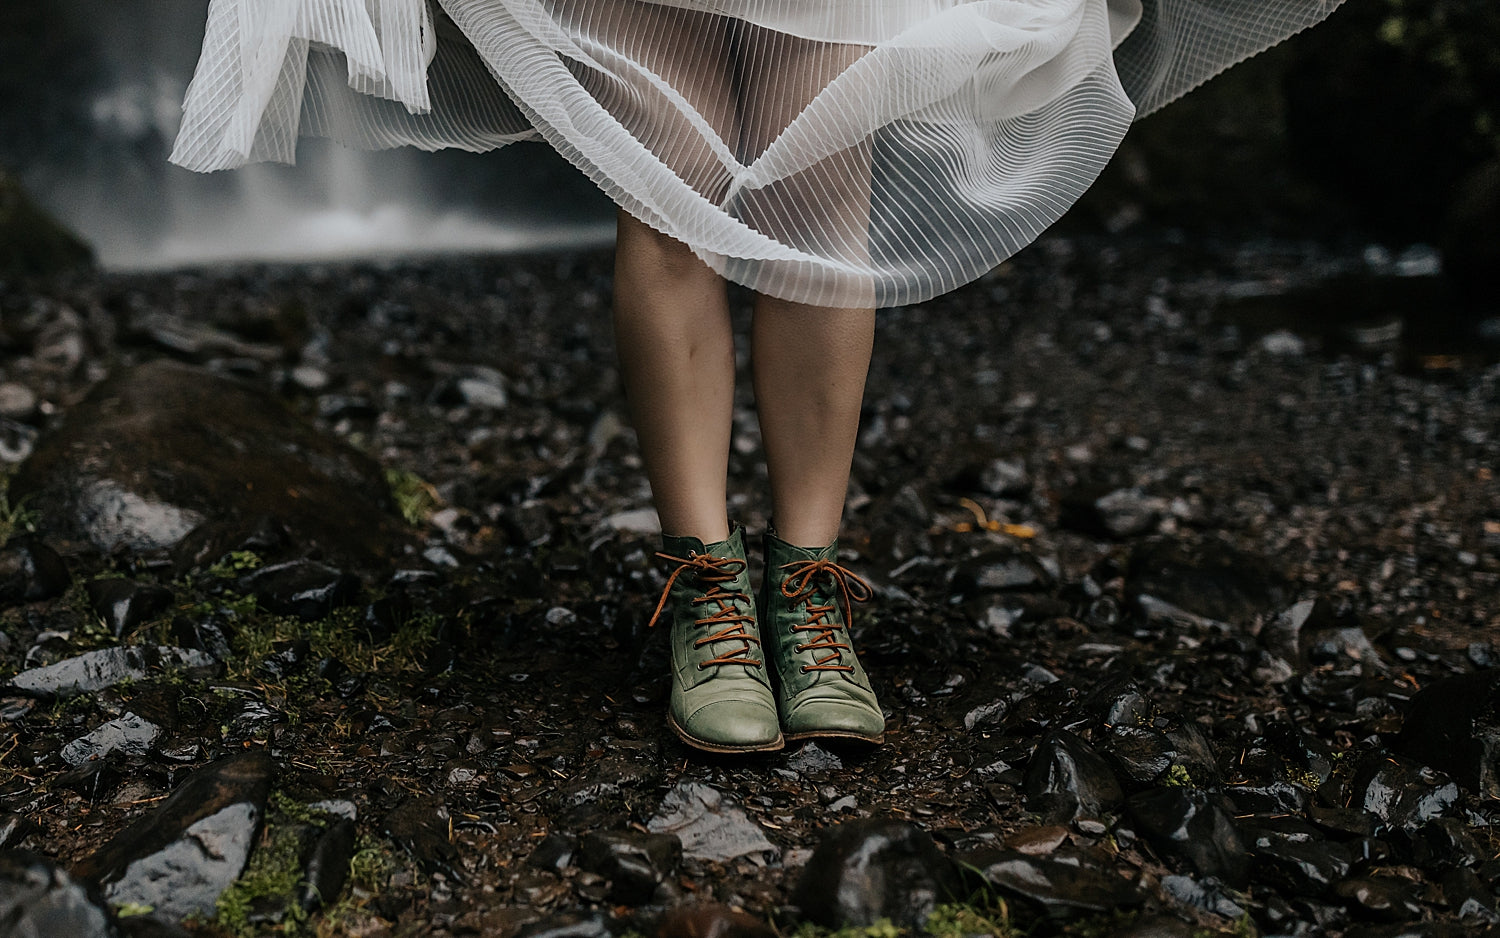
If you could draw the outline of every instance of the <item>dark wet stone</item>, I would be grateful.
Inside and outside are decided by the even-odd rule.
[[[0,850],[16,847],[34,828],[30,821],[21,815],[8,812],[0,812]]]
[[[118,934],[102,897],[92,885],[73,879],[66,871],[40,856],[26,851],[0,850],[0,933],[9,938],[117,938]]]
[[[614,932],[611,920],[603,914],[591,915],[562,915],[525,925],[516,934],[516,938],[612,938]]]
[[[1010,706],[1008,701],[1002,698],[973,708],[966,713],[963,720],[965,730],[970,731],[991,729],[1002,724]]]
[[[1181,875],[1169,875],[1162,877],[1160,885],[1164,894],[1176,903],[1228,919],[1237,920],[1245,914],[1245,897],[1236,893],[1214,878],[1195,879]]]
[[[682,858],[682,846],[677,837],[669,834],[645,834],[631,830],[589,833],[580,842],[578,864],[581,869],[602,876],[610,882],[609,896],[612,901],[626,905],[640,905],[650,901],[660,885],[674,873]]]
[[[337,696],[345,700],[355,697],[363,691],[367,683],[365,675],[353,673],[338,659],[330,657],[319,660],[317,667],[317,673],[320,678],[329,682]]]
[[[233,656],[232,640],[236,632],[233,622],[226,616],[212,613],[199,617],[177,616],[171,621],[171,639],[182,647],[203,651],[222,662],[228,662]]]
[[[1278,780],[1269,783],[1256,785],[1232,785],[1223,787],[1223,793],[1229,800],[1236,815],[1255,814],[1301,814],[1308,806],[1310,793],[1307,788],[1290,782]]]
[[[299,545],[359,559],[377,559],[389,550],[400,529],[382,469],[372,459],[298,417],[272,394],[200,368],[159,360],[116,371],[69,411],[61,429],[45,434],[11,483],[11,498],[26,497],[48,533],[93,544],[99,550],[149,551],[175,546],[207,517],[255,519],[270,515],[296,532]]]
[[[282,713],[261,700],[250,698],[237,701],[232,709],[226,729],[226,738],[231,741],[243,741],[267,735],[274,726],[286,719]]]
[[[466,878],[460,867],[460,857],[457,849],[449,840],[448,810],[440,799],[432,797],[420,797],[409,799],[388,815],[382,825],[384,831],[415,859],[422,868],[430,874],[440,874],[461,884]]]
[[[809,921],[829,927],[867,926],[882,918],[910,927],[923,927],[937,905],[959,895],[958,877],[950,861],[939,852],[930,835],[912,824],[872,819],[845,822],[829,829],[804,868],[791,899]]]
[[[0,546],[0,605],[49,599],[62,594],[70,585],[70,575],[64,562],[58,554],[36,538],[16,537]]]
[[[527,860],[528,864],[537,868],[559,872],[570,865],[577,850],[577,841],[569,836],[555,832],[549,834],[537,844]]]
[[[1405,921],[1421,917],[1423,909],[1418,899],[1417,887],[1408,880],[1392,877],[1353,877],[1338,883],[1334,893],[1342,899],[1353,914],[1359,918],[1390,922]]]
[[[391,639],[399,627],[411,617],[412,605],[410,599],[400,594],[394,594],[377,600],[367,605],[360,619],[359,627],[363,630],[363,638],[372,645],[383,645]]]
[[[310,642],[304,638],[276,643],[270,655],[259,664],[259,671],[272,680],[283,680],[299,671],[306,663],[311,649]]]
[[[8,687],[22,693],[44,698],[62,698],[100,690],[128,681],[138,681],[166,671],[186,671],[193,676],[206,676],[217,672],[218,664],[211,656],[195,650],[158,646],[130,646],[103,649],[19,673],[10,680]]]
[[[1250,860],[1245,844],[1222,798],[1197,789],[1157,788],[1132,795],[1126,802],[1126,807],[1140,834],[1158,853],[1182,859],[1201,876],[1217,878],[1236,888],[1242,888],[1248,883]]]
[[[1487,887],[1477,874],[1470,870],[1458,869],[1448,874],[1442,881],[1444,898],[1452,914],[1466,922],[1492,924],[1500,924],[1500,900],[1493,889]]]
[[[1194,785],[1201,787],[1209,787],[1219,784],[1223,779],[1217,755],[1204,728],[1195,722],[1184,722],[1169,726],[1164,733],[1173,746],[1174,764],[1181,765],[1188,773]]]
[[[951,588],[956,594],[971,596],[990,592],[1013,591],[1036,591],[1049,589],[1053,578],[1033,555],[1018,550],[988,552],[960,565],[952,577]]]
[[[357,829],[352,819],[340,818],[327,827],[317,839],[304,867],[303,880],[298,888],[297,902],[303,909],[310,910],[333,904],[341,892],[349,874],[350,861],[355,851]]]
[[[1355,666],[1365,666],[1377,672],[1385,669],[1385,665],[1378,651],[1363,630],[1357,626],[1349,626],[1304,632],[1301,641],[1306,659],[1313,667],[1330,667],[1340,670]]]
[[[1472,830],[1458,818],[1440,817],[1422,826],[1412,833],[1410,847],[1413,862],[1424,869],[1431,871],[1442,871],[1460,867],[1472,866],[1489,857],[1489,852],[1482,846]]]
[[[1223,542],[1211,540],[1192,542],[1156,537],[1132,551],[1126,577],[1126,592],[1128,597],[1151,596],[1202,617],[1224,623],[1243,624],[1278,605],[1285,587],[1262,558],[1246,554]]]
[[[294,616],[309,621],[325,618],[336,608],[350,604],[357,600],[361,584],[353,575],[319,562],[308,560],[295,560],[260,568],[240,579],[240,588],[253,595],[261,606],[277,614]]]
[[[1061,724],[1072,711],[1079,694],[1078,690],[1067,682],[1055,681],[1046,684],[1014,703],[1004,718],[1002,728],[1009,733],[1025,734],[1039,732]]]
[[[1142,916],[1120,926],[1110,934],[1110,938],[1198,938],[1202,934],[1187,923],[1175,918],[1163,916]]]
[[[656,834],[671,834],[680,840],[683,857],[723,863],[746,855],[773,862],[780,857],[780,849],[766,838],[764,831],[728,796],[707,784],[683,781],[677,784],[664,798],[656,815],[649,820],[647,829]]]
[[[120,774],[116,759],[106,758],[85,762],[56,776],[53,783],[56,787],[75,792],[91,803],[98,803],[105,799],[115,788],[120,780]]]
[[[1304,841],[1258,836],[1254,848],[1253,877],[1256,881],[1270,885],[1283,893],[1314,898],[1322,896],[1348,873],[1351,863],[1347,852],[1339,845],[1326,841]]]
[[[774,938],[778,933],[760,920],[744,912],[738,912],[718,903],[704,903],[678,907],[667,912],[658,923],[655,933],[656,938]]]
[[[271,557],[283,552],[292,542],[292,537],[283,525],[269,514],[251,518],[213,518],[197,526],[184,537],[171,552],[174,573],[179,576],[194,570],[210,567],[238,552],[250,552],[261,558]]]
[[[820,746],[815,742],[810,741],[803,744],[797,751],[787,758],[786,763],[787,768],[803,776],[813,776],[844,768],[843,760],[836,754]]]
[[[1272,653],[1289,662],[1301,662],[1303,655],[1302,634],[1331,625],[1334,620],[1332,612],[1326,601],[1309,599],[1301,601],[1271,617],[1261,629],[1260,639]]]
[[[1050,732],[1036,748],[1023,780],[1023,788],[1029,807],[1054,819],[1071,819],[1077,817],[1098,817],[1118,808],[1124,796],[1118,782],[1105,759],[1082,739],[1064,730]]]
[[[1339,835],[1348,835],[1356,837],[1367,837],[1373,834],[1376,828],[1376,819],[1363,811],[1339,806],[1327,806],[1315,801],[1307,805],[1306,814],[1308,820],[1322,828]]]
[[[192,773],[165,802],[132,823],[76,868],[77,873],[99,883],[107,900],[116,905],[131,903],[152,907],[156,914],[175,921],[190,915],[213,916],[217,897],[242,873],[258,835],[270,784],[272,764],[267,752],[258,751],[222,759]]]
[[[1387,828],[1412,831],[1447,812],[1459,799],[1458,786],[1441,774],[1409,762],[1376,753],[1366,758],[1357,771],[1350,787],[1350,802],[1380,819]]]
[[[103,578],[88,582],[85,588],[92,609],[117,638],[130,634],[171,605],[174,597],[170,590],[153,584],[143,584],[129,579]]]
[[[65,745],[60,751],[61,758],[70,765],[77,766],[87,762],[101,760],[116,752],[129,756],[144,756],[149,754],[162,734],[162,728],[133,713],[127,712],[120,717],[103,724],[91,732]]]
[[[1169,739],[1158,731],[1135,725],[1116,725],[1111,727],[1104,741],[1104,753],[1121,778],[1138,788],[1149,785],[1168,771],[1173,763],[1175,752]]]
[[[1121,539],[1138,536],[1154,529],[1166,507],[1165,501],[1134,488],[1104,490],[1097,486],[1086,486],[1063,496],[1059,508],[1059,523],[1063,526],[1095,537]]]
[[[976,871],[988,885],[1007,897],[1023,899],[1039,907],[1048,916],[1061,918],[1135,907],[1142,904],[1146,897],[1138,886],[1114,872],[1079,863],[1069,863],[1008,851],[985,852],[962,856],[958,862],[963,869]]]
[[[1045,856],[1051,854],[1067,840],[1071,832],[1068,827],[1061,825],[1038,825],[1018,830],[1003,838],[1003,846],[1010,851],[1032,856]],[[999,846],[992,844],[988,846]]]
[[[1429,686],[1410,701],[1403,729],[1393,746],[1399,752],[1451,775],[1460,785],[1484,798],[1500,800],[1500,668],[1455,676]]]

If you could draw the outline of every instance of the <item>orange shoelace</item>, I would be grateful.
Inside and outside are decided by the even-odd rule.
[[[808,622],[792,627],[793,632],[817,632],[813,640],[794,646],[798,653],[810,650],[830,652],[812,664],[802,666],[801,671],[853,671],[853,666],[841,664],[843,650],[852,651],[850,644],[836,641],[839,624],[825,622],[825,617],[839,609],[835,604],[815,605],[811,602],[818,588],[817,581],[820,577],[833,581],[842,597],[846,628],[852,624],[852,603],[868,601],[874,593],[869,583],[854,573],[832,561],[821,559],[784,564],[781,569],[791,571],[780,585],[781,592],[793,605],[804,604],[809,617]]]
[[[746,562],[735,558],[724,558],[694,552],[686,559],[658,551],[657,556],[677,565],[668,578],[657,606],[647,626],[653,628],[664,610],[675,582],[686,571],[691,571],[700,584],[712,584],[703,594],[692,599],[692,605],[718,604],[708,616],[694,620],[697,626],[725,626],[720,631],[695,640],[693,648],[725,641],[736,641],[741,644],[728,653],[720,654],[699,664],[699,669],[720,665],[740,665],[748,667],[762,667],[764,662],[750,657],[751,643],[759,645],[760,639],[745,630],[745,625],[755,622],[754,616],[740,613],[737,603],[749,604],[751,599],[743,593],[724,589],[722,584],[735,580],[746,568]]]

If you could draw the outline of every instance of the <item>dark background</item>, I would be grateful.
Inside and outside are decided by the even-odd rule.
[[[1137,126],[1107,174],[1064,224],[1120,232],[1143,224],[1240,235],[1364,239],[1398,252],[1405,244],[1426,243],[1441,247],[1449,270],[1481,269],[1495,256],[1494,218],[1500,214],[1500,10],[1488,0],[1351,0],[1326,23],[1241,66]],[[572,169],[540,145],[522,145],[489,155],[402,152],[352,155],[318,141],[303,141],[298,167],[267,167],[200,178],[164,162],[203,31],[204,0],[64,0],[0,7],[0,159],[38,200],[91,242],[107,264],[148,265],[173,235],[191,234],[193,226],[253,203],[268,230],[279,224],[270,205],[369,211],[386,202],[419,206],[426,213],[450,211],[501,227],[540,219],[567,224],[607,223],[609,204]]]

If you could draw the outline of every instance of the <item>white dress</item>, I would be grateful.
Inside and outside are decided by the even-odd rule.
[[[1155,110],[1228,67],[1325,18],[1342,0],[215,0],[172,161],[194,170],[218,170],[260,160],[292,161],[298,135],[327,136],[353,146],[488,149],[537,136],[565,155],[628,212],[683,242],[727,278],[787,300],[829,306],[890,306],[920,301],[970,281],[1024,246],[1061,215],[1096,178],[1134,118]]]

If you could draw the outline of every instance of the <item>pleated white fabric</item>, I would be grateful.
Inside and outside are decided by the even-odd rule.
[[[354,146],[486,149],[540,136],[579,167],[628,212],[683,242],[728,278],[782,299],[823,306],[889,306],[919,301],[965,284],[1024,246],[1063,213],[1096,178],[1134,118],[1162,106],[1226,68],[1323,19],[1343,0],[436,0],[213,0],[202,54],[172,161],[205,172],[263,160],[291,162],[298,135],[328,136]]]

